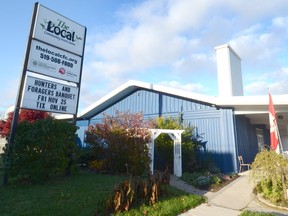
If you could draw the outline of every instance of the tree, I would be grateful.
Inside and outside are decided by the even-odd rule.
[[[112,173],[128,173],[134,175],[139,175],[146,171],[150,162],[150,158],[148,152],[148,144],[150,140],[150,133],[149,128],[153,127],[153,121],[145,121],[142,113],[135,113],[135,114],[117,112],[115,117],[105,114],[101,123],[96,123],[95,125],[91,125],[86,133],[86,142],[91,146],[94,151],[96,160],[104,162],[103,166]]]
[[[36,121],[40,119],[45,119],[50,116],[51,116],[51,114],[47,112],[32,110],[25,109],[21,109],[19,113],[18,123],[23,121],[27,121],[31,123]],[[0,120],[0,135],[2,138],[6,138],[9,136],[10,132],[10,130],[13,118],[14,112],[12,111],[13,112],[9,112],[7,117],[6,120]]]
[[[273,151],[264,150],[257,154],[252,164],[251,175],[255,184],[255,192],[262,195],[269,200],[274,204],[281,206],[287,206],[288,204],[287,190],[288,186],[288,159],[281,154],[279,154]]]

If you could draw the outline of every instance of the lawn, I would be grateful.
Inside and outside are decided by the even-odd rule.
[[[26,184],[10,185],[6,187],[1,186],[0,191],[0,213],[2,216],[7,215],[94,215],[98,201],[106,195],[110,191],[111,191],[114,185],[121,181],[121,177],[106,175],[98,175],[84,171],[75,176],[59,178],[48,181],[50,182],[33,185]]]
[[[52,179],[45,183],[37,184],[31,184],[25,183],[2,186],[3,174],[0,163],[0,176],[1,180],[0,193],[0,216],[25,215],[54,215],[52,216],[63,215],[75,216],[84,215],[95,215],[97,207],[97,203],[113,191],[114,186],[123,180],[124,176],[102,175],[83,170],[79,172],[79,174],[68,177],[60,177]],[[198,205],[205,201],[204,197],[188,194],[175,188],[168,187],[169,195],[153,206],[145,206],[143,205],[122,215],[176,215],[182,212]]]
[[[276,215],[272,213],[258,212],[248,211],[245,211],[239,215],[242,216],[274,216]]]

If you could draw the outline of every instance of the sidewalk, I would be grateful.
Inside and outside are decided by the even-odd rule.
[[[253,194],[253,183],[248,180],[249,171],[239,174],[240,176],[235,180],[217,192],[216,193],[198,190],[194,188],[190,185],[185,183],[175,176],[171,176],[170,184],[189,193],[193,193],[207,197],[207,203],[202,204],[199,206],[186,212],[181,214],[181,216],[236,216],[240,215],[242,211],[248,210],[262,212],[267,212],[282,216],[288,215],[288,211],[281,210],[274,208],[268,206],[259,201],[255,194]]]

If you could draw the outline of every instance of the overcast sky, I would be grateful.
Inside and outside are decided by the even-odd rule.
[[[240,0],[235,1],[225,0],[152,0],[148,1],[136,0],[85,0],[81,1],[63,0],[44,0],[39,3],[87,27],[87,34],[83,68],[82,83],[80,98],[79,112],[111,91],[131,79],[150,83],[163,85],[203,94],[217,96],[217,67],[214,47],[227,43],[241,56],[244,95],[254,95],[267,94],[269,88],[272,94],[288,94],[288,17],[287,13],[288,1],[284,0],[265,1],[255,0],[248,1]],[[0,57],[1,61],[0,106],[0,114],[4,112],[9,106],[14,105],[17,93],[34,4],[32,0],[1,1],[0,13],[1,31],[0,37],[1,45]]]

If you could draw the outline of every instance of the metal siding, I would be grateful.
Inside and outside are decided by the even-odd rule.
[[[149,120],[150,119],[154,119],[160,116],[157,114],[145,114],[144,117],[144,119]]]
[[[224,109],[218,110],[213,107],[193,101],[180,98],[172,97],[171,96],[162,94],[162,116],[178,117],[182,110],[183,122],[185,124],[190,124],[193,126],[197,127],[199,133],[207,143],[207,150],[213,154],[217,164],[223,172],[231,172],[235,171],[235,155],[234,123],[234,115],[232,109]],[[158,117],[160,104],[159,103],[159,93],[143,90],[139,90],[120,101],[114,105],[95,116],[91,120],[91,124],[102,121],[103,113],[114,116],[116,111],[124,112],[128,111],[132,113],[138,112],[142,112],[145,119],[149,119]]]
[[[93,125],[97,123],[101,123],[102,121],[102,119],[103,115],[100,119],[100,117],[98,118],[94,118],[90,120],[90,125]]]
[[[204,141],[208,141],[206,146],[208,151],[215,151],[215,150],[217,146],[220,142],[219,129],[219,119],[217,118],[213,118],[215,119],[209,118],[211,119],[185,119],[184,122],[187,123],[188,123],[196,128],[199,134],[202,138]]]
[[[185,111],[198,110],[207,109],[211,109],[211,107],[206,105],[195,102],[190,100],[186,100],[181,98],[177,98],[166,95],[163,95],[163,113],[179,112],[178,113],[182,110],[185,112]]]
[[[171,117],[172,118],[178,118],[179,114],[178,112],[171,112],[169,113],[163,113],[162,115],[165,119],[167,116],[167,118]]]
[[[183,100],[181,99],[170,97],[164,97],[168,100],[166,101],[169,101],[169,107],[167,107],[167,112],[170,112],[168,111],[173,112],[180,113],[182,108],[183,102]],[[164,107],[165,109],[165,106]]]
[[[76,132],[78,137],[79,137],[82,143],[82,147],[86,147],[86,145],[84,141],[85,139],[85,132],[88,128],[89,121],[88,120],[84,120],[82,121],[78,121],[77,120],[76,125],[78,128],[77,132]]]
[[[258,145],[256,133],[256,127],[251,124],[248,118],[243,115],[244,116],[240,115],[235,117],[236,119],[237,135],[237,139],[238,155],[242,155],[243,158],[245,163],[251,163],[253,162],[255,157],[258,152]],[[239,164],[238,167],[239,169]]]
[[[77,121],[76,124],[76,126],[80,127],[83,126],[88,126],[88,120],[80,120],[82,121]]]
[[[218,159],[222,161],[219,163],[223,166],[223,170],[227,171],[226,172],[230,171],[237,172],[237,163],[236,148],[235,129],[234,114],[232,110],[230,109],[221,109],[221,121],[222,119],[221,126],[222,142],[221,147],[222,145],[221,157]]]
[[[185,123],[190,123],[191,125],[196,127],[198,132],[201,136],[204,141],[207,141],[206,147],[207,151],[211,154],[215,161],[222,171],[226,173],[231,172],[237,172],[237,166],[235,144],[233,111],[230,109],[224,109],[218,110],[210,108],[212,109],[208,110],[206,106],[204,110],[200,110],[187,112],[183,114],[183,118]]]
[[[105,110],[101,113],[93,117],[92,119],[102,118],[104,113],[111,116],[115,115],[116,110],[117,111],[121,112],[125,112],[129,111],[131,113],[142,112],[144,116],[145,115],[153,115],[158,114],[158,99],[159,95],[156,93],[148,91],[140,90],[139,90],[127,97],[117,103],[109,108]]]

